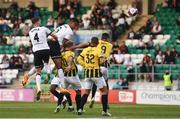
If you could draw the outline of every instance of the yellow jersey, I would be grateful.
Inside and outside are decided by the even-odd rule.
[[[109,59],[113,45],[112,44],[108,42],[103,40],[99,40],[99,43],[97,47],[99,50],[100,53],[102,53],[100,54],[104,56],[106,60],[110,60]]]
[[[78,70],[74,59],[75,55],[74,52],[70,51],[63,51],[61,55],[62,57],[62,67],[64,72],[64,76],[70,76],[68,77],[72,76],[76,76],[78,72]],[[73,57],[73,60],[71,66],[71,71],[69,72],[65,72],[64,70],[66,66],[67,68],[69,60],[70,57]]]
[[[100,66],[99,61],[101,56],[99,52],[97,47],[87,47],[87,49],[86,47],[78,57],[77,59],[78,63],[84,67],[85,71],[85,77],[87,78],[96,77],[100,77],[102,76],[100,70]]]

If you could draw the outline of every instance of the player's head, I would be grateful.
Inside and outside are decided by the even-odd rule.
[[[68,41],[72,41],[72,36],[71,35],[67,35],[63,37],[63,44]]]
[[[72,41],[67,41],[65,42],[64,42],[63,46],[65,49],[69,48],[74,45]]]
[[[78,20],[76,19],[70,19],[69,23],[68,23],[72,30],[74,31],[78,30],[79,26]]]
[[[111,38],[110,37],[108,33],[103,33],[101,39],[107,41]]]
[[[35,18],[31,18],[33,19],[31,20],[34,26],[40,26],[40,18],[38,17],[33,17]]]
[[[97,46],[99,43],[99,41],[97,37],[92,37],[91,40],[91,46]]]

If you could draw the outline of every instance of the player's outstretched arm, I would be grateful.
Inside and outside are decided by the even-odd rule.
[[[72,46],[70,49],[73,50],[79,48],[85,48],[91,45],[89,44],[91,43],[80,43],[80,44]]]
[[[49,40],[56,41],[58,40],[58,37],[53,33],[50,34],[51,37],[53,37]]]

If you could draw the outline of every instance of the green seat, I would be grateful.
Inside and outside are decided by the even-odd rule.
[[[163,70],[170,70],[170,65],[163,65]]]
[[[162,65],[155,65],[155,71],[157,72],[163,69]]]

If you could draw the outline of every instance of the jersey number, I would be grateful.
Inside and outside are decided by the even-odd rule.
[[[36,33],[34,37],[34,41],[35,39],[38,43],[39,41],[38,33]]]
[[[104,54],[106,51],[106,46],[102,46],[101,49],[102,53]]]
[[[92,60],[94,59],[94,55],[92,54],[86,54],[86,59],[87,57],[86,63],[89,64],[94,64],[94,62]]]

